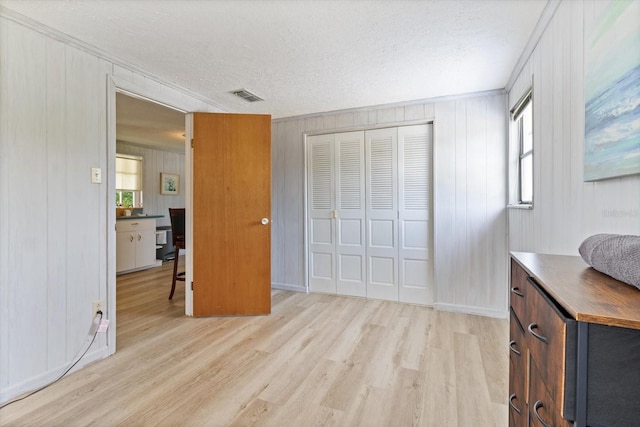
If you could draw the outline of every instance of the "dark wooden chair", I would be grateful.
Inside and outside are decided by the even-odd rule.
[[[172,234],[172,240],[174,247],[174,261],[172,283],[171,291],[168,299],[171,300],[174,294],[176,283],[176,281],[185,281],[185,272],[178,272],[178,266],[180,249],[186,249],[185,240],[185,208],[169,208]]]

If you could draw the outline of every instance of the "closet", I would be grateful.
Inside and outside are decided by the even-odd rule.
[[[308,281],[310,291],[373,298],[427,305],[433,304],[432,259],[431,186],[432,125],[426,124],[311,136],[307,136],[307,229]]]

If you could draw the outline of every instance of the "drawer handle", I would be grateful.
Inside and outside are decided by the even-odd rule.
[[[552,427],[549,423],[545,422],[538,412],[539,407],[540,408],[544,406],[541,400],[539,400],[535,402],[533,409],[534,413],[536,417],[544,427]]]
[[[531,323],[528,327],[528,331],[535,337],[546,344],[548,344],[548,338],[538,334],[533,330],[538,328],[538,325],[535,323]]]
[[[511,290],[511,292],[520,297],[524,297],[524,295],[520,290],[518,287],[512,287]]]
[[[131,243],[132,242],[134,241],[134,236],[132,235],[131,234],[129,239]]]
[[[521,414],[521,409],[517,408],[513,403],[513,401],[516,397],[516,396],[515,392],[514,394],[510,395],[509,400],[509,404],[511,408],[515,410],[518,414]]]
[[[519,351],[513,346],[517,343],[515,342],[517,341],[513,340],[511,342],[510,340],[509,346],[510,350],[514,353],[519,356],[521,355],[520,351]]]

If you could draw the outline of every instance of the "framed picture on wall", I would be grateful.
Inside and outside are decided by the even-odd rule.
[[[640,2],[624,1],[595,3],[599,9],[592,20],[585,22],[585,126],[584,181],[593,181],[636,174],[640,173],[640,127],[638,127],[640,98],[640,51],[637,44],[640,39],[640,27],[637,20],[640,15]]]
[[[180,185],[179,184],[180,176],[175,174],[161,173],[160,186],[160,193],[164,195],[179,195],[179,189]]]

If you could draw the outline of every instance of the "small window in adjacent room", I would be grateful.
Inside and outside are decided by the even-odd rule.
[[[532,93],[530,89],[520,100],[511,111],[512,122],[515,129],[513,134],[517,139],[518,160],[517,167],[518,188],[517,203],[519,205],[531,206],[533,203],[533,130]]]
[[[115,165],[116,173],[116,205],[119,207],[143,207],[142,194],[142,157],[120,154],[116,154],[116,161]]]

